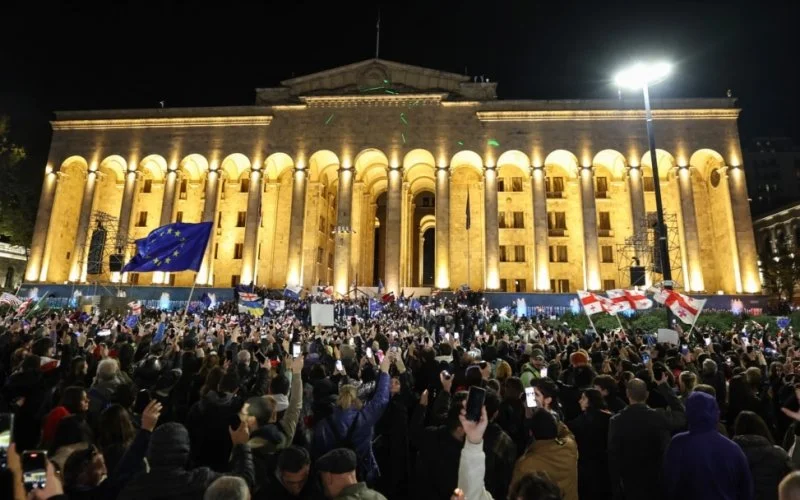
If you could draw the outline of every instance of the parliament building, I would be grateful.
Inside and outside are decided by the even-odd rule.
[[[648,284],[661,279],[653,267],[660,257],[654,252],[655,188],[641,95],[605,100],[498,100],[497,82],[377,59],[369,60],[283,81],[279,87],[256,89],[256,103],[248,106],[57,112],[52,124],[53,135],[25,278],[26,283],[82,283],[226,287],[251,282],[267,287],[332,285],[337,294],[380,283],[398,294],[403,287],[460,288],[521,292],[569,292],[630,286],[630,265],[638,263],[646,270]],[[760,293],[761,285],[737,124],[739,111],[733,98],[653,100],[657,164],[669,241],[669,260],[677,287],[692,293]],[[133,242],[165,223],[214,221],[214,228],[200,272],[120,274],[112,261],[127,261],[136,250]],[[94,238],[100,227],[107,237]]]

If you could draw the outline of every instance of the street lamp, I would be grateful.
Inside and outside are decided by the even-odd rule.
[[[670,64],[665,62],[655,63],[638,63],[617,73],[615,77],[615,81],[618,87],[624,87],[636,90],[642,89],[646,115],[646,124],[653,175],[655,194],[658,231],[658,243],[661,271],[665,288],[672,289],[673,286],[669,259],[667,239],[667,231],[664,221],[664,216],[657,159],[655,140],[652,122],[652,116],[649,97],[649,87],[663,81],[670,75],[672,68]],[[668,326],[672,327],[672,318],[668,308]]]

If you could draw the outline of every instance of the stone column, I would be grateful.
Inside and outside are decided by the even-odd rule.
[[[400,267],[402,229],[401,225],[402,195],[402,170],[398,168],[390,168],[388,172],[388,179],[386,209],[385,272],[384,270],[386,292],[393,292],[398,296],[400,291]]]
[[[538,291],[550,291],[548,234],[547,217],[547,203],[545,181],[545,172],[543,167],[535,167],[531,169],[532,187],[533,214],[534,234],[535,264],[534,268],[535,276],[535,289]]]
[[[262,174],[260,170],[253,168],[250,173],[250,178],[245,226],[245,232],[243,244],[242,259],[241,282],[246,285],[251,283],[255,283],[256,279],[258,235],[261,218]]]
[[[418,253],[418,277],[417,286],[423,286],[424,272],[424,254],[423,252],[425,240],[424,233],[421,229],[418,240],[419,249],[417,253]]]
[[[337,226],[335,231],[334,278],[334,292],[340,295],[346,295],[349,290],[350,282],[349,273],[350,263],[351,241],[353,228],[351,224],[353,181],[354,174],[353,169],[339,167],[339,177],[337,203]]]
[[[771,253],[775,256],[778,252],[778,242],[776,226],[769,227],[770,241]]]
[[[632,224],[633,233],[637,238],[641,238],[645,237],[644,230],[645,228],[644,223],[646,216],[642,171],[639,166],[628,168],[628,180],[630,196]]]
[[[134,170],[129,170],[125,175],[122,200],[120,210],[117,236],[114,251],[123,255],[123,261],[127,262],[131,256],[131,250],[128,245],[131,221],[133,216],[134,198],[136,190],[137,180],[141,174]],[[123,281],[124,278],[118,273],[112,273],[112,282]]]
[[[599,248],[597,228],[597,219],[593,175],[593,171],[591,167],[584,167],[580,169],[579,178],[582,206],[582,212],[584,239],[584,282],[587,290],[598,290],[601,288],[600,277],[599,254]]]
[[[683,230],[686,252],[688,276],[684,277],[684,285],[687,290],[696,292],[705,290],[701,258],[699,235],[696,216],[692,182],[690,169],[682,166],[678,171],[678,179]]]
[[[302,261],[304,222],[304,218],[307,180],[306,173],[303,169],[295,168],[293,180],[292,200],[290,224],[287,273],[286,282],[288,286],[297,286],[302,284]]]
[[[735,240],[738,251],[738,266],[741,283],[741,290],[736,291],[740,293],[761,293],[761,287],[759,271],[757,262],[758,258],[755,242],[745,177],[743,167],[728,167],[727,174],[733,220],[733,225],[735,229]]]
[[[25,280],[29,282],[42,281],[46,281],[46,268],[43,273],[42,265],[43,257],[48,241],[50,234],[49,229],[52,211],[58,179],[57,174],[48,165],[44,178],[35,223],[30,252],[25,275]]]
[[[72,282],[84,282],[83,270],[84,258],[88,250],[86,244],[94,198],[94,193],[97,180],[97,172],[90,170],[87,174],[81,206],[76,236],[74,249],[72,253],[72,261],[70,267],[69,280]]]
[[[490,290],[495,290],[499,288],[499,235],[498,212],[497,175],[496,169],[492,167],[487,167],[484,171],[485,182],[484,183],[484,203],[486,227],[485,228],[485,241],[486,263],[485,276],[486,288]]]
[[[350,267],[348,289],[351,284],[357,280],[361,283],[363,276],[358,273],[363,273],[361,263],[362,249],[365,237],[363,225],[363,215],[364,207],[368,205],[364,200],[364,185],[363,181],[358,181],[353,183],[352,205],[350,219],[350,225],[353,230],[350,243]]]
[[[212,221],[212,229],[204,259],[199,272],[196,278],[196,284],[205,285],[213,285],[213,251],[214,249],[218,223],[217,208],[219,196],[219,191],[221,183],[219,182],[220,172],[217,170],[210,170],[207,175],[205,187],[205,199],[202,220],[204,222]]]
[[[450,207],[450,174],[449,167],[437,168],[436,175],[435,212],[436,225],[435,230],[435,287],[441,289],[446,289],[450,287],[449,266]]]
[[[160,219],[160,226],[166,225],[172,223],[173,217],[175,198],[175,192],[177,173],[175,170],[169,170],[166,175],[164,189],[161,214]]]
[[[786,222],[784,225],[785,239],[785,243],[790,252],[792,252],[795,250],[797,243],[795,236],[795,232],[793,226],[791,222]]]

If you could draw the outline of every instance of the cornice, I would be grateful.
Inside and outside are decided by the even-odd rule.
[[[394,107],[410,105],[440,105],[443,99],[447,97],[448,93],[418,93],[420,94],[374,95],[353,95],[331,96],[300,96],[299,99],[303,102],[307,104],[309,108],[316,107]]]
[[[478,119],[484,122],[516,122],[539,121],[639,121],[645,119],[645,110],[537,110],[535,111],[480,111],[476,112]],[[652,111],[653,117],[660,120],[724,119],[737,119],[740,109],[660,109]]]
[[[255,126],[268,126],[273,118],[270,114],[260,116],[232,116],[208,117],[145,118],[98,119],[50,121],[54,131],[73,130],[138,129],[157,128],[181,128],[214,127]]]

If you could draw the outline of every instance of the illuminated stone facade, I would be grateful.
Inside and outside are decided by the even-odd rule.
[[[333,284],[337,293],[346,293],[353,282],[371,286],[382,280],[388,290],[423,285],[528,291],[566,291],[622,286],[618,249],[656,208],[641,99],[568,101],[505,101],[496,99],[496,83],[480,82],[470,77],[380,60],[370,60],[282,82],[281,88],[257,89],[255,106],[204,108],[94,111],[57,113],[26,278],[30,282],[122,281],[127,283],[228,286],[238,281],[268,286]],[[760,292],[757,259],[736,121],[739,112],[732,99],[654,100],[657,153],[665,211],[676,216],[679,244],[674,247],[680,286],[690,291]],[[200,273],[87,276],[85,262],[93,215],[100,210],[118,219],[119,233],[136,240],[165,222],[215,220],[215,229]],[[432,231],[435,236],[435,252],[421,252]],[[466,208],[469,195],[471,229],[466,230]],[[428,284],[421,268],[434,269]]]

